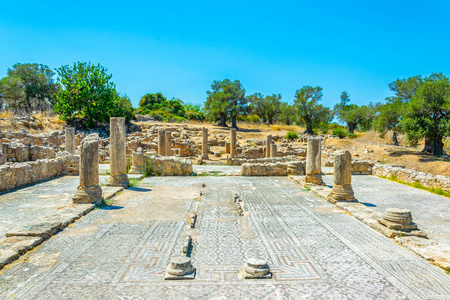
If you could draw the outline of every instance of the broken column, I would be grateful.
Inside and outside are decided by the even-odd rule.
[[[270,146],[270,157],[277,157],[277,145],[274,143],[273,142]]]
[[[73,155],[75,155],[75,128],[73,127],[66,127],[65,130],[65,150]]]
[[[231,128],[230,133],[231,134],[230,141],[230,157],[233,158],[236,154],[236,130],[235,128]]]
[[[98,148],[99,150],[98,141],[98,134],[94,133],[87,136],[81,143],[81,147],[79,172],[80,182],[74,197],[73,198],[73,203],[94,203],[102,201],[102,190],[99,184],[99,163]]]
[[[164,280],[172,280],[191,279],[195,279],[195,270],[192,265],[190,257],[184,256],[174,256],[171,260],[168,266],[164,275]]]
[[[141,152],[133,152],[131,156],[131,168],[130,166],[129,174],[143,174],[145,170],[144,169],[144,154]]]
[[[127,169],[126,142],[126,134],[125,117],[110,117],[110,146],[109,144],[110,151],[110,177],[109,181],[108,186],[121,186],[125,188],[129,187],[129,182],[128,177],[126,173]]]
[[[166,156],[172,156],[171,143],[171,138],[172,136],[170,131],[166,131],[165,134],[165,152]]]
[[[270,158],[271,157],[270,152],[270,146],[272,142],[272,137],[273,136],[270,135],[266,136],[266,158]]]
[[[351,161],[352,160],[351,155],[349,151],[345,150],[334,153],[334,184],[331,193],[329,194],[328,199],[336,201],[355,201],[354,193],[352,188],[351,181],[352,168]]]
[[[321,173],[321,138],[311,138],[313,137],[307,139],[307,146],[306,169],[306,174],[304,182],[306,184],[323,184]]]
[[[248,259],[243,268],[243,275],[244,279],[268,279],[272,277],[272,274],[266,260],[259,259],[253,258],[249,258],[251,259]]]
[[[207,128],[202,128],[202,158],[204,159],[208,159],[208,151],[209,153],[208,144],[208,132]]]
[[[159,128],[158,131],[158,155],[160,156],[164,156],[166,155],[165,150],[165,131],[163,128]]]

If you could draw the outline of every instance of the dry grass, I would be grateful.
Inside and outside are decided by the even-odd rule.
[[[1,111],[0,114],[0,118],[3,119],[13,119],[14,117],[14,113],[9,111]]]

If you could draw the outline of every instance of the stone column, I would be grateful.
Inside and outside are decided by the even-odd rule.
[[[230,157],[233,158],[236,154],[236,129],[234,128],[233,127],[230,131],[231,134],[230,139]]]
[[[143,174],[145,170],[144,169],[144,154],[141,152],[133,152],[131,158],[131,167],[129,171],[129,174]]]
[[[158,131],[158,155],[160,156],[164,156],[166,155],[165,150],[165,131],[163,128],[159,128]]]
[[[98,134],[94,133],[87,136],[81,143],[81,149],[79,167],[79,171],[80,183],[73,199],[73,203],[96,203],[102,201],[102,190],[99,184],[99,155]]]
[[[306,171],[306,174],[304,184],[323,184],[321,173],[321,138],[308,138],[307,143]]]
[[[209,153],[208,144],[208,132],[207,128],[202,128],[202,158],[204,159],[208,159],[208,151]]]
[[[266,136],[266,158],[270,158],[271,156],[270,150],[270,146],[272,142],[272,137],[273,136],[270,135]]]
[[[273,157],[277,157],[277,145],[274,143],[273,142],[270,146],[270,156]]]
[[[75,154],[75,128],[73,127],[66,127],[65,130],[65,150],[73,155]]]
[[[128,177],[126,173],[127,167],[126,144],[126,134],[125,117],[110,117],[110,143],[109,147],[110,153],[110,177],[109,181],[108,186],[121,186],[125,188],[129,187],[129,182]]]
[[[339,151],[334,154],[334,184],[331,192],[328,197],[328,199],[338,201],[355,201],[354,193],[352,188],[351,181],[352,168],[351,163],[352,158],[349,151]]]
[[[172,136],[170,131],[166,131],[165,134],[165,152],[166,156],[172,156],[171,142],[171,138]]]

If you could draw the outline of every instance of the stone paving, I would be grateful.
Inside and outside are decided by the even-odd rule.
[[[296,298],[305,299],[450,299],[450,278],[443,271],[344,213],[326,201],[300,188],[298,184],[285,177],[159,177],[145,178],[138,188],[131,188],[117,196],[113,206],[93,211],[11,265],[0,274],[0,299],[203,299],[207,298],[226,299]],[[189,254],[196,269],[196,279],[180,281],[163,281],[162,277],[170,258],[180,253],[187,233],[192,236],[193,246]],[[240,273],[245,261],[252,256],[267,259],[273,275],[272,279],[256,280],[243,280]],[[233,197],[237,192],[244,201],[244,216],[239,216]],[[187,226],[190,216],[198,204],[198,219],[196,227],[192,229]]]
[[[383,212],[389,207],[410,209],[413,217],[414,222],[418,224],[419,228],[427,233],[428,237],[445,244],[450,245],[450,198],[445,197],[422,190],[411,187],[373,176],[352,176],[352,184],[356,199],[368,206],[378,211]],[[323,176],[324,181],[328,186],[333,186],[333,176]]]
[[[236,166],[216,165],[194,165],[193,168],[195,173],[199,175],[207,174],[211,175],[230,176],[235,176],[240,174],[241,170],[241,166]]]

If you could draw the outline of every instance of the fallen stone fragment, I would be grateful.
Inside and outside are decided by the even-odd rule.
[[[164,280],[173,280],[194,279],[195,277],[195,268],[192,266],[190,257],[184,256],[176,256],[172,258],[171,257],[171,261],[168,266],[164,275]]]
[[[0,250],[9,250],[17,252],[19,255],[23,255],[23,254],[41,244],[43,240],[44,239],[40,237],[18,236],[14,236],[10,237],[4,238],[0,240]]]
[[[9,264],[15,260],[19,258],[20,255],[19,255],[18,251],[10,250],[6,250],[0,249],[0,269],[4,267],[5,265]]]
[[[244,264],[243,271],[243,278],[246,279],[268,279],[272,278],[272,274],[266,260],[259,259],[253,258],[251,258],[247,260],[248,261]]]
[[[63,223],[59,222],[50,222],[48,223],[42,223],[29,225],[22,227],[20,227],[6,233],[6,237],[17,236],[30,236],[46,238],[50,237],[52,235],[61,229]]]

